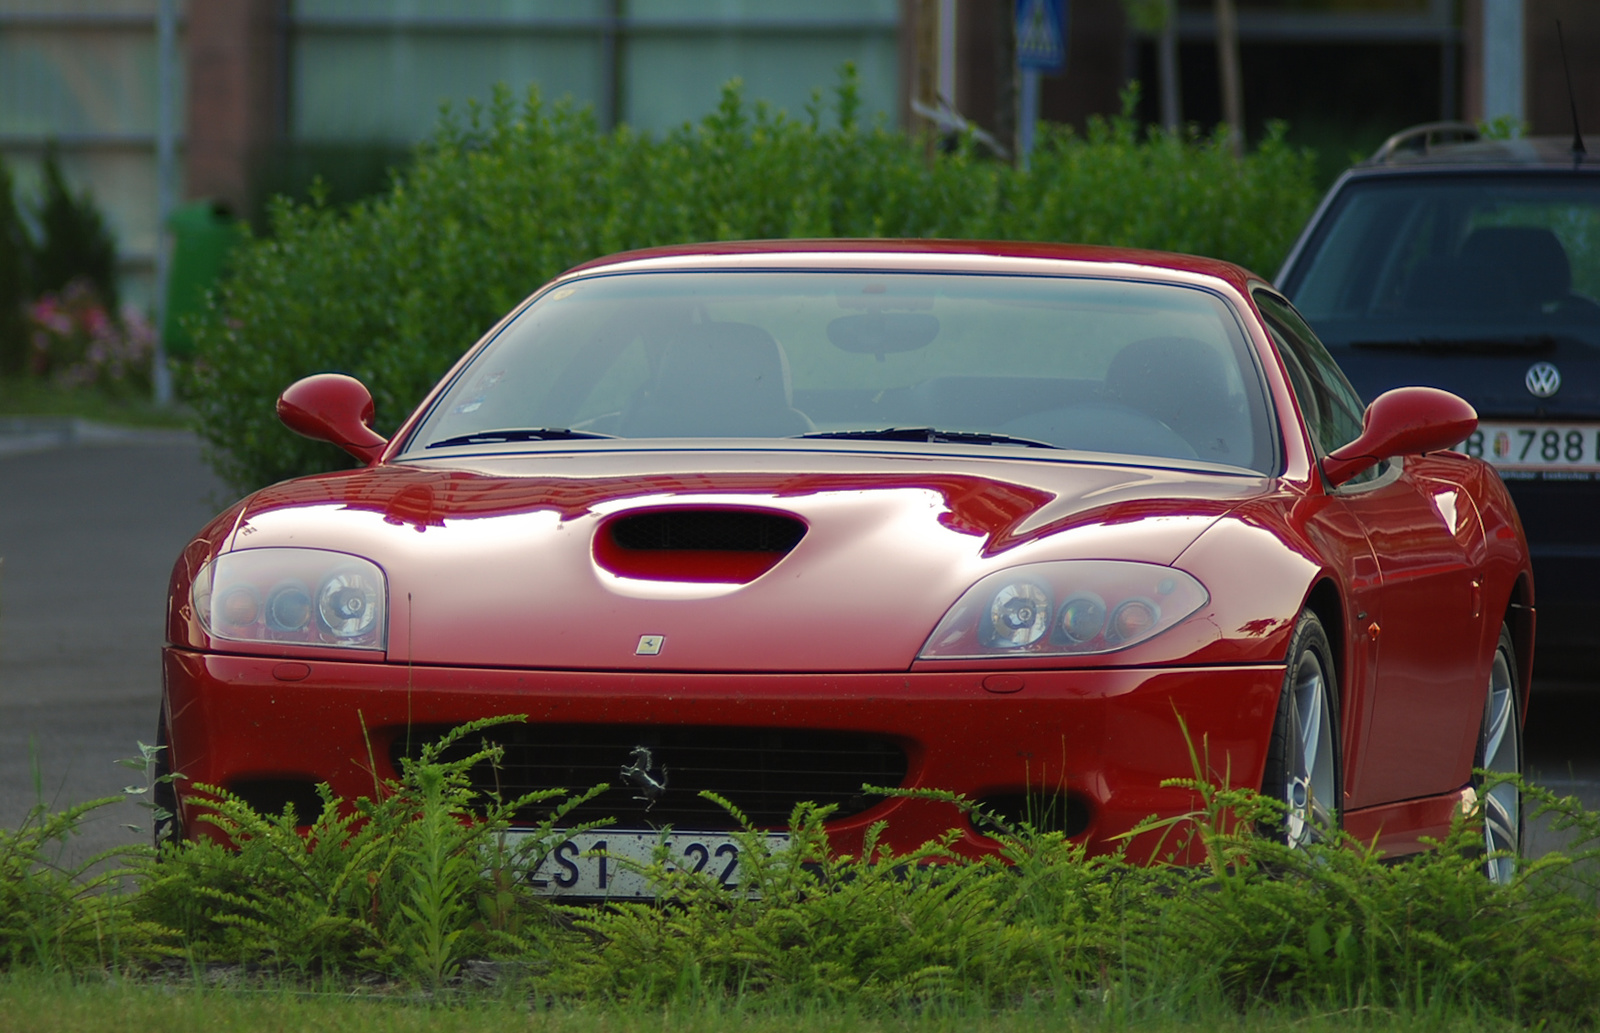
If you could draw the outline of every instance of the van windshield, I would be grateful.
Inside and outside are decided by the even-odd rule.
[[[1457,175],[1384,177],[1349,184],[1282,289],[1329,346],[1438,348],[1539,349],[1561,344],[1600,347],[1600,175]]]

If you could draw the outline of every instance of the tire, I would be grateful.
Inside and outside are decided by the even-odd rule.
[[[1318,616],[1308,610],[1300,615],[1290,640],[1285,673],[1267,757],[1262,786],[1263,796],[1282,802],[1288,809],[1281,822],[1265,831],[1290,847],[1302,847],[1323,837],[1327,831],[1338,827],[1341,782],[1337,727],[1337,671],[1330,643]]]
[[[1503,885],[1511,881],[1521,854],[1524,826],[1520,787],[1517,783],[1504,784],[1481,791],[1487,777],[1476,772],[1480,769],[1489,775],[1512,774],[1520,777],[1523,772],[1519,690],[1515,649],[1508,626],[1502,626],[1489,677],[1483,715],[1474,762],[1473,788],[1478,791],[1482,812],[1484,848],[1486,852],[1484,871],[1491,882]]]

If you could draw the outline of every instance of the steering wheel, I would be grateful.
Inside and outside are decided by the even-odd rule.
[[[1139,410],[1110,402],[1096,401],[1032,413],[1005,423],[997,429],[1003,433],[1046,441],[1063,448],[1180,459],[1197,459],[1198,455],[1191,445],[1163,422]]]

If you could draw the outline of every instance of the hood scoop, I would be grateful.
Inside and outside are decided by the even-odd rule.
[[[727,508],[664,508],[618,514],[599,525],[594,542],[594,558],[600,567],[619,577],[650,581],[733,584],[748,584],[772,568],[797,545],[808,529],[799,518],[771,511]]]

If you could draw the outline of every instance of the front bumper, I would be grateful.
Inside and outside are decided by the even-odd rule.
[[[205,835],[194,782],[227,788],[271,781],[327,784],[346,800],[374,794],[376,782],[397,778],[392,749],[410,728],[449,726],[492,715],[525,714],[530,723],[826,730],[875,734],[900,742],[908,762],[903,787],[951,790],[974,799],[1065,789],[1086,819],[1074,835],[1095,852],[1114,850],[1119,836],[1150,815],[1183,814],[1196,803],[1191,792],[1160,782],[1194,776],[1190,742],[1215,782],[1259,786],[1283,673],[1282,665],[1018,672],[944,671],[862,675],[638,673],[502,670],[212,655],[168,647],[164,655],[167,729],[185,829]],[[890,797],[828,827],[835,850],[856,854],[869,824],[888,822],[883,842],[903,852],[957,828],[956,848],[976,855],[996,848],[947,803]],[[1129,854],[1154,849],[1154,836]]]

